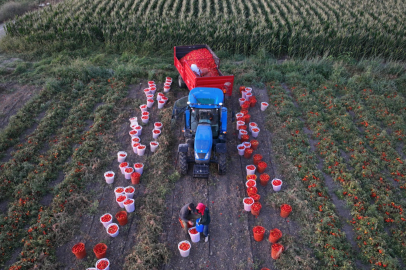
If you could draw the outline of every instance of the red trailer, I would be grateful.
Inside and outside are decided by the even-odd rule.
[[[208,45],[192,45],[190,46],[174,46],[174,64],[180,74],[178,78],[178,82],[180,87],[186,87],[190,90],[197,87],[211,87],[220,89],[229,96],[231,96],[233,87],[234,75],[224,76],[219,69],[220,60],[210,48]],[[191,68],[191,64],[193,64],[193,61],[181,61],[182,58],[190,52],[203,48],[208,49],[212,56],[214,60],[217,72],[218,72],[219,76],[201,77],[197,75],[193,72]]]

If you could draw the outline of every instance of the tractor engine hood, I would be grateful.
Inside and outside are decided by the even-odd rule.
[[[195,161],[198,163],[206,163],[210,161],[211,150],[213,141],[212,137],[212,133],[211,126],[209,125],[199,124],[196,130],[196,131],[194,147],[195,157]]]

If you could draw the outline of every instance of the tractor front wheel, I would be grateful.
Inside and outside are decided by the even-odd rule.
[[[187,174],[188,168],[187,157],[187,153],[185,152],[179,152],[179,165],[180,173],[183,175]]]
[[[218,157],[219,158],[218,161],[218,173],[221,175],[227,174],[226,173],[227,168],[226,153],[220,153]]]
[[[186,88],[186,85],[184,81],[181,76],[180,74],[178,77],[178,82],[179,88]]]

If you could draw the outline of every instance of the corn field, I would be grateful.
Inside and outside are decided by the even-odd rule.
[[[330,54],[335,56],[348,55],[358,58],[366,56],[380,56],[398,60],[406,58],[406,29],[405,24],[406,2],[398,0],[381,1],[377,0],[327,0],[323,1],[313,0],[247,0],[198,0],[194,1],[180,0],[135,0],[119,1],[97,0],[93,1],[77,0],[70,0],[38,11],[31,12],[6,25],[6,32],[13,37],[20,37],[28,44],[46,45],[52,42],[64,49],[70,49],[89,44],[104,44],[118,50],[135,49],[142,47],[158,50],[171,48],[176,45],[208,43],[214,50],[224,50],[234,53],[252,54],[263,48],[274,55],[309,56]]]

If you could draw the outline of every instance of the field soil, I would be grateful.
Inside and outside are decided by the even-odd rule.
[[[10,117],[16,113],[23,105],[38,93],[40,89],[37,87],[29,85],[21,85],[17,83],[9,83],[5,84],[0,84],[0,131],[6,127],[8,123]]]
[[[260,267],[274,268],[273,261],[270,256],[270,244],[267,239],[271,228],[280,228],[284,234],[295,234],[296,226],[291,220],[280,218],[279,210],[265,204],[265,199],[270,192],[274,192],[270,183],[266,186],[261,186],[258,181],[258,192],[261,196],[262,209],[260,215],[256,218],[249,212],[245,212],[243,206],[243,198],[247,197],[245,185],[246,179],[246,165],[253,164],[253,158],[247,159],[238,155],[237,148],[239,141],[236,130],[236,123],[231,116],[240,111],[238,90],[235,90],[233,96],[226,98],[225,104],[228,109],[228,130],[227,135],[228,167],[226,175],[218,175],[216,164],[211,165],[209,179],[192,178],[192,165],[189,165],[189,171],[187,175],[181,177],[167,197],[167,209],[163,224],[164,230],[163,240],[168,246],[171,252],[171,258],[168,264],[164,265],[162,269],[256,269]],[[110,167],[116,174],[115,183],[111,186],[104,184],[104,180],[100,178],[100,184],[89,186],[88,189],[97,201],[98,205],[94,212],[83,215],[80,231],[74,238],[57,249],[57,260],[61,265],[61,269],[82,269],[89,266],[94,260],[94,255],[91,249],[96,243],[103,242],[108,245],[108,257],[115,269],[123,266],[125,257],[130,251],[135,242],[137,230],[136,216],[130,213],[127,226],[120,227],[120,234],[115,238],[109,237],[98,219],[103,214],[108,212],[114,215],[121,210],[115,201],[113,187],[131,185],[130,180],[126,180],[119,170],[116,159]],[[179,211],[182,206],[190,202],[197,203],[201,202],[209,207],[211,215],[210,234],[208,243],[204,242],[204,237],[197,243],[192,243],[192,249],[189,257],[185,258],[181,257],[177,246],[179,242],[186,239],[190,241],[190,237],[185,235],[178,220]],[[255,107],[250,109],[251,121],[256,122],[261,130],[257,139],[260,143],[258,149],[253,152],[261,154],[268,167],[265,172],[269,174],[271,178],[280,177],[277,173],[273,162],[271,140],[272,135],[265,127],[265,113],[260,111],[259,102],[268,100],[266,90],[260,89],[253,89],[254,94],[258,97],[258,103]],[[121,125],[117,132],[115,140],[129,154],[128,161],[132,164],[136,162],[143,162],[147,156],[152,154],[147,149],[146,156],[142,157],[133,154],[129,134],[129,122]],[[86,239],[87,258],[79,261],[75,260],[70,248],[81,239]],[[158,120],[157,108],[154,104],[151,114],[150,123],[143,128],[141,137],[143,144],[150,141],[153,123]],[[142,90],[146,87],[146,83],[129,87],[128,98],[146,99]],[[267,229],[263,242],[254,242],[252,228],[257,225],[263,226]],[[134,198],[148,193],[141,181],[136,187]],[[173,150],[173,165],[177,167],[177,143]],[[183,136],[179,128],[177,133],[178,143],[183,142]],[[135,116],[140,114],[138,108],[127,108]],[[177,98],[187,95],[188,91],[184,90],[176,93]],[[287,185],[282,189],[289,189]]]
[[[212,164],[209,179],[192,178],[192,165],[189,165],[189,172],[178,181],[171,194],[167,199],[167,205],[168,209],[164,227],[167,231],[167,242],[172,252],[171,260],[164,268],[165,270],[174,269],[256,269],[264,267],[275,269],[273,261],[270,255],[270,244],[268,240],[269,230],[275,228],[281,229],[284,234],[295,234],[296,226],[288,219],[280,218],[279,209],[274,209],[264,203],[269,192],[274,192],[270,183],[266,186],[260,186],[259,181],[259,173],[257,182],[258,192],[261,196],[260,201],[262,205],[261,213],[257,218],[250,213],[244,211],[243,198],[247,197],[245,184],[246,180],[246,165],[253,164],[253,158],[247,159],[238,155],[237,146],[240,142],[237,135],[236,122],[232,120],[232,115],[240,111],[238,99],[240,96],[237,88],[234,92],[232,97],[227,97],[225,103],[228,109],[227,149],[228,155],[228,167],[226,175],[218,175],[216,166]],[[193,243],[189,257],[184,258],[180,256],[177,246],[181,240],[190,240],[190,237],[185,235],[178,220],[180,207],[191,202],[196,205],[200,202],[208,206],[211,214],[210,235],[207,244],[202,234],[198,243]],[[265,114],[260,109],[260,102],[269,100],[265,89],[253,89],[258,101],[257,105],[249,111],[252,122],[256,122],[261,130],[258,137],[259,145],[254,154],[260,153],[268,166],[265,172],[269,174],[271,178],[280,177],[277,173],[273,162],[271,140],[272,135],[265,127]],[[263,242],[256,242],[253,238],[252,228],[257,225],[261,225],[267,229]],[[179,143],[183,142],[183,137],[179,136]],[[284,185],[283,189],[290,188]]]

